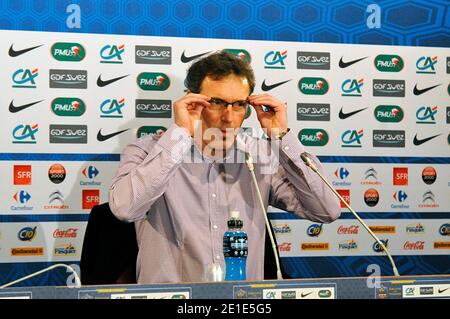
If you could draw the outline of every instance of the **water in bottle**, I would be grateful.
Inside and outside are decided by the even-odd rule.
[[[226,269],[225,272],[225,280],[229,281],[236,280],[246,280],[246,262],[248,251],[248,240],[247,233],[242,230],[243,224],[238,211],[232,211],[228,223],[228,230],[224,233],[223,242],[223,249],[225,260]]]

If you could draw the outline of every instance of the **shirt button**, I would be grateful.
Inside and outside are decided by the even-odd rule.
[[[218,229],[218,226],[217,225],[213,225],[214,230],[215,229]]]
[[[212,193],[212,197],[215,198],[216,198],[216,194],[214,193]]]
[[[287,147],[286,145],[284,148],[285,151],[288,151],[289,149],[288,145]]]
[[[216,255],[216,259],[220,259],[220,255]]]

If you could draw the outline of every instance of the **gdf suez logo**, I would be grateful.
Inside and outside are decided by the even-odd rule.
[[[358,97],[362,96],[362,94],[361,89],[364,84],[364,79],[358,79],[360,80],[354,79],[348,79],[343,82],[341,86],[342,96],[349,96]]]
[[[432,57],[426,56],[421,56],[416,62],[416,73],[421,74],[435,74],[436,72],[435,66],[438,60],[437,56]]]
[[[286,69],[285,62],[285,61],[287,57],[287,50],[286,50],[282,52],[278,51],[270,51],[265,55],[264,60],[265,64],[264,68],[269,69]]]
[[[348,130],[343,133],[341,137],[342,144],[341,147],[358,147],[358,148],[362,147],[361,140],[361,139],[364,135],[364,130],[362,129],[360,130]]]
[[[14,128],[12,133],[13,139],[13,143],[16,144],[36,144],[36,139],[35,134],[38,132],[39,128],[38,124],[30,125],[26,125],[20,124]]]
[[[101,48],[100,53],[100,59],[101,57],[100,63],[113,64],[123,64],[122,54],[123,54],[125,50],[125,46],[126,45],[123,44],[119,45],[106,45]]]
[[[100,106],[101,118],[123,118],[122,108],[125,106],[125,99],[123,98],[121,99],[105,99]]]
[[[14,72],[12,76],[12,80],[14,84],[11,86],[14,88],[36,88],[36,78],[39,74],[39,72],[38,68],[32,70],[30,69],[19,69]]]

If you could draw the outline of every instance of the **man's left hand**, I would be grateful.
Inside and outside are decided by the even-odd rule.
[[[248,101],[254,108],[257,114],[257,117],[263,129],[266,129],[269,137],[272,137],[273,134],[276,135],[287,132],[288,128],[287,119],[287,107],[285,103],[280,101],[276,99],[272,96],[268,94],[263,94],[259,95],[252,95],[248,97]],[[264,112],[262,107],[263,105],[270,109],[268,112]]]

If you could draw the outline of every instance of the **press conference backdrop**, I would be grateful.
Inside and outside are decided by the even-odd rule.
[[[95,205],[107,201],[107,189],[117,167],[120,153],[126,145],[139,137],[151,134],[162,134],[173,121],[172,104],[185,93],[184,79],[186,71],[194,57],[222,48],[252,63],[257,79],[255,93],[269,93],[287,102],[290,128],[309,152],[318,154],[332,183],[378,234],[391,251],[401,274],[437,274],[450,272],[450,224],[450,129],[450,56],[448,31],[430,34],[425,27],[422,39],[407,36],[410,29],[399,28],[391,43],[380,38],[373,30],[366,31],[367,37],[319,38],[329,42],[348,42],[343,44],[279,41],[284,40],[318,41],[306,34],[313,34],[322,20],[302,29],[300,38],[286,38],[260,27],[264,41],[254,40],[256,33],[240,33],[229,24],[230,38],[249,38],[253,40],[213,39],[207,37],[224,37],[219,34],[171,34],[179,37],[143,36],[64,32],[34,32],[30,30],[68,31],[57,24],[57,28],[42,23],[28,24],[6,24],[4,18],[0,24],[5,29],[27,29],[21,31],[1,30],[0,57],[2,68],[0,80],[2,112],[0,178],[3,187],[0,196],[0,283],[5,283],[55,262],[78,263],[89,210]],[[367,276],[367,265],[379,264],[383,275],[391,275],[389,263],[378,247],[345,208],[339,220],[327,226],[302,220],[291,214],[271,208],[270,212],[285,269],[292,277]],[[142,33],[145,29],[136,29],[133,19],[124,19],[121,29],[101,29],[93,22],[79,31],[101,33]],[[56,276],[43,276],[27,284],[41,285],[66,283],[63,273]],[[420,5],[398,2],[397,7],[416,14],[409,21],[420,20]],[[250,113],[243,124],[255,133],[259,126],[255,114]],[[359,6],[342,0],[336,12],[350,8]],[[107,16],[106,12],[91,9],[89,19],[98,14],[99,21]],[[397,45],[349,44],[367,39],[371,42]],[[151,34],[165,35],[162,28],[146,30]],[[11,1],[5,10],[15,10],[16,2]],[[236,11],[227,11],[230,20],[236,19]],[[179,11],[174,10],[162,17],[169,19]],[[182,23],[176,16],[173,23],[181,28]],[[285,34],[293,23],[288,19]],[[443,7],[436,2],[436,13]],[[310,8],[322,8],[320,3]],[[273,7],[284,8],[282,3]],[[422,44],[427,46],[401,46]]]

